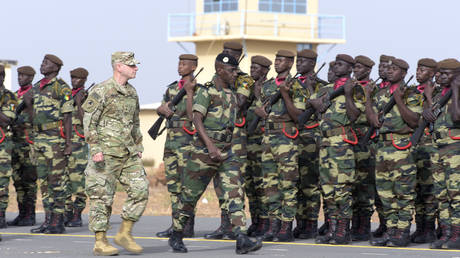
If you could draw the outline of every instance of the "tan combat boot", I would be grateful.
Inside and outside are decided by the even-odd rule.
[[[95,233],[95,238],[96,240],[93,251],[93,254],[97,256],[107,256],[116,255],[119,253],[117,248],[113,247],[108,241],[106,237],[106,232],[101,231]]]
[[[142,253],[143,249],[141,246],[134,242],[134,240],[131,234],[131,231],[133,227],[134,223],[133,221],[125,220],[123,219],[120,229],[116,236],[114,240],[117,245],[121,246],[127,250],[133,253],[138,253],[136,254]]]

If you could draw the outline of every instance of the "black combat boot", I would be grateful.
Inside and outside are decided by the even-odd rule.
[[[439,249],[443,248],[443,245],[447,243],[451,236],[451,226],[448,224],[441,222],[440,221],[439,226],[441,230],[441,237],[437,238],[439,239],[435,241],[430,244],[430,249]]]
[[[43,233],[48,234],[61,234],[65,232],[64,221],[64,214],[60,214],[56,213],[52,212],[54,213],[51,213],[50,221],[48,226]]]
[[[279,231],[281,222],[279,219],[275,218],[269,218],[270,222],[268,230],[266,231],[262,237],[263,241],[273,241],[273,239]]]
[[[328,221],[328,226],[327,233],[324,235],[320,235],[316,237],[315,242],[317,244],[329,244],[329,243],[333,238],[334,233],[336,230],[337,224],[337,220],[335,219],[329,218]]]
[[[229,214],[221,212],[221,224],[218,229],[217,228],[214,232],[207,234],[205,234],[204,238],[207,239],[221,239],[232,240],[236,239],[236,237],[232,231],[232,226],[230,222]]]
[[[290,242],[294,241],[294,238],[292,230],[292,221],[282,221],[280,226],[280,230],[278,232],[274,237],[273,241],[278,242]]]
[[[43,233],[45,231],[49,224],[51,215],[51,212],[46,211],[45,214],[45,220],[40,226],[36,228],[33,228],[29,231],[32,233]]]
[[[26,204],[24,207],[25,213],[23,218],[19,221],[17,225],[20,226],[31,226],[35,225],[36,221],[35,204]]]
[[[299,232],[298,238],[301,239],[307,239],[316,238],[316,237],[318,234],[318,224],[317,220],[306,220],[305,222],[305,226],[303,231]]]
[[[420,215],[416,215],[415,217],[416,227],[416,231],[410,235],[410,239],[412,243],[424,243],[424,216]]]
[[[73,213],[73,208],[74,207],[70,208],[70,210],[65,211],[64,214],[64,225],[68,226],[67,225],[67,223],[72,219],[74,212]]]
[[[352,240],[355,241],[355,236],[358,235],[358,231],[360,226],[360,216],[358,214],[354,212],[352,217],[351,224],[351,230]]]
[[[82,227],[82,220],[81,216],[83,209],[79,209],[75,208],[74,211],[73,215],[69,221],[64,225],[67,227]]]
[[[237,235],[236,242],[236,250],[235,250],[237,254],[246,254],[249,252],[253,252],[259,250],[262,246],[262,239],[258,237],[256,242],[251,241],[247,235],[245,234],[240,233]]]
[[[5,216],[5,210],[0,210],[0,228],[6,228],[7,226],[6,220],[5,218],[6,214]]]
[[[343,245],[350,244],[351,240],[350,229],[350,219],[339,219],[337,222],[336,230],[333,234],[332,240],[329,241],[330,244]]]
[[[373,246],[387,246],[387,244],[391,236],[395,234],[396,228],[392,227],[387,229],[386,233],[385,231],[382,237],[374,237],[370,240],[370,244]]]
[[[355,241],[368,241],[370,238],[370,216],[365,215],[363,216],[359,216],[359,226],[357,230],[353,233],[352,231],[352,240]]]
[[[183,236],[187,238],[193,238],[194,236],[194,223],[195,215],[190,215],[192,216],[189,216],[183,230]]]
[[[24,217],[25,212],[24,205],[22,203],[18,203],[18,209],[19,213],[17,217],[11,221],[8,221],[7,224],[9,226],[18,226],[19,221]]]
[[[256,237],[260,237],[264,235],[269,229],[270,227],[270,220],[267,218],[260,218],[259,221],[258,228],[256,230]]]
[[[258,216],[252,215],[251,216],[251,225],[249,227],[247,232],[248,236],[253,237],[257,236],[256,235],[256,232],[260,221]]]
[[[434,219],[430,220],[425,219],[424,222],[424,238],[422,243],[431,243],[436,240],[435,221]]]
[[[156,235],[158,237],[164,238],[168,238],[171,237],[173,230],[173,224],[171,224],[171,226],[165,230],[160,232],[157,232]],[[175,216],[175,213],[174,212],[171,216],[173,220]]]
[[[324,222],[320,228],[318,230],[318,235],[322,236],[327,234],[327,232],[329,228],[329,217],[325,212],[324,217]]]
[[[391,247],[406,247],[409,245],[410,241],[410,223],[409,226],[403,229],[399,228],[396,229],[394,234],[390,235],[390,237],[388,241],[386,246]]]
[[[187,253],[188,251],[183,242],[183,233],[180,231],[175,231],[173,230],[170,237],[168,241],[169,246],[173,249],[173,252],[178,253]]]
[[[443,248],[452,249],[460,249],[460,225],[452,225],[451,230],[451,236],[448,241],[444,244],[442,246]]]
[[[293,231],[293,234],[295,238],[299,238],[299,236],[300,232],[304,231],[306,226],[306,219],[304,219],[296,218],[296,226]]]
[[[379,214],[379,226],[376,231],[372,232],[372,236],[375,238],[381,238],[386,231],[387,231],[386,220],[383,215]]]

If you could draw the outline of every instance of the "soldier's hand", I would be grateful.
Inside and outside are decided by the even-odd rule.
[[[97,153],[92,156],[92,160],[95,162],[102,162],[104,159],[103,153],[102,152],[98,152],[100,153]]]
[[[138,152],[138,157],[141,158],[142,158],[142,152]]]
[[[78,92],[75,97],[75,102],[79,107],[82,104],[85,98],[85,94],[84,90],[82,90]]]
[[[190,92],[193,93],[196,85],[196,80],[191,81],[187,80],[184,85],[184,90],[185,88],[186,92]]]
[[[395,98],[400,98],[398,99],[402,98],[402,97],[404,93],[403,91],[405,90],[401,90],[400,87],[397,87],[395,91],[394,90],[393,94]]]
[[[30,89],[28,92],[23,95],[23,97],[26,107],[31,107],[33,105],[32,101],[33,97],[32,92]]]
[[[423,118],[427,121],[431,123],[434,123],[436,119],[436,117],[433,112],[431,108],[426,108],[428,109],[424,109],[424,111],[422,113]]]
[[[209,152],[209,156],[212,161],[218,162],[222,160],[222,155],[220,151],[215,145],[211,145],[208,150]]]
[[[356,81],[352,79],[348,79],[350,80],[347,80],[343,87],[344,87],[344,91],[345,95],[351,95]]]
[[[330,104],[329,97],[330,96],[328,92],[325,94],[320,98],[319,99],[320,105],[318,109],[316,109],[318,112],[323,113],[327,110]]]
[[[264,107],[257,107],[254,111],[256,115],[260,117],[265,119],[268,115],[265,110],[265,106],[267,105],[262,106]]]
[[[379,123],[378,115],[374,115],[369,118],[370,119],[369,124],[375,128],[380,128],[381,126],[380,121]]]
[[[64,149],[64,155],[67,156],[71,155],[72,151],[72,146],[70,145],[66,145]]]
[[[289,91],[293,83],[294,82],[288,81],[290,82],[284,81],[279,85],[281,86],[279,86],[281,93],[289,93]]]
[[[157,110],[158,113],[166,117],[167,118],[171,117],[174,113],[169,107],[169,106],[171,102],[169,101],[161,105],[160,106]]]
[[[424,94],[426,96],[433,97],[433,93],[435,88],[433,83],[430,81],[429,81],[424,89],[423,95]]]
[[[369,84],[365,87],[364,86],[364,91],[366,98],[366,99],[370,99],[370,97],[374,91],[376,86],[376,84],[372,82],[371,83],[367,83]]]

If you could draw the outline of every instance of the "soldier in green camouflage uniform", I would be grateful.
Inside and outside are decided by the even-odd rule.
[[[264,135],[262,141],[263,149],[262,160],[263,186],[265,194],[262,199],[262,205],[268,206],[268,214],[262,214],[260,218],[264,218],[263,223],[265,227],[263,239],[267,241],[293,241],[292,225],[297,209],[297,184],[299,179],[298,166],[298,148],[296,142],[298,131],[295,124],[295,119],[288,112],[285,105],[288,99],[291,105],[295,105],[303,102],[303,96],[295,96],[294,91],[296,85],[300,87],[297,81],[289,75],[290,70],[294,62],[294,58],[295,54],[287,50],[279,50],[276,55],[275,64],[275,69],[278,75],[275,79],[271,79],[264,83],[261,96],[262,101],[258,101],[256,110],[256,114],[264,120]],[[279,100],[271,106],[271,110],[268,114],[265,107],[269,104],[269,99],[281,89],[281,94],[283,98]],[[268,215],[270,222],[265,219]]]
[[[34,109],[33,118],[33,144],[36,167],[44,207],[46,215],[45,222],[39,227],[31,230],[32,233],[48,233],[55,234],[64,232],[64,217],[65,201],[67,197],[67,189],[68,177],[65,170],[67,163],[66,156],[71,155],[71,113],[73,109],[73,101],[71,97],[71,91],[68,85],[62,79],[56,78],[63,63],[59,58],[53,55],[46,55],[40,68],[41,73],[46,76],[33,86],[33,105]]]
[[[84,87],[88,74],[86,69],[80,67],[70,71],[72,87],[72,96],[74,100],[74,106],[72,114],[72,127],[73,131],[72,136],[72,154],[69,158],[67,167],[69,178],[68,188],[69,192],[66,202],[66,218],[65,227],[82,227],[81,213],[86,208],[85,179],[84,171],[87,165],[88,157],[88,146],[85,140],[83,129],[83,116],[84,112],[81,107],[86,98],[87,94]],[[73,196],[75,200],[71,200]]]
[[[193,122],[198,133],[194,138],[191,148],[191,155],[184,172],[182,189],[179,201],[179,209],[173,221],[174,225],[173,232],[169,240],[169,244],[175,252],[188,252],[182,240],[184,227],[189,217],[193,215],[197,202],[213,177],[219,177],[222,183],[222,188],[225,199],[225,212],[229,215],[232,226],[232,232],[237,236],[236,253],[245,253],[257,250],[261,247],[261,242],[254,243],[247,237],[246,232],[244,206],[244,191],[236,155],[232,150],[232,139],[235,135],[233,128],[236,121],[237,105],[236,94],[229,87],[234,84],[237,76],[237,60],[230,55],[222,53],[217,56],[215,64],[216,72],[214,79],[198,89],[193,100]]]
[[[12,136],[10,125],[16,116],[15,111],[17,104],[17,100],[14,94],[3,86],[5,75],[4,65],[0,65],[0,228],[5,228],[7,225],[5,219],[5,211],[8,205],[8,191],[10,178],[12,174],[11,157],[13,145]]]
[[[194,90],[194,84],[188,82],[193,79],[193,74],[197,67],[198,57],[190,54],[184,54],[179,56],[178,72],[181,77],[179,81],[174,82],[169,85],[163,98],[162,104],[157,110],[158,113],[168,118],[166,125],[168,129],[166,139],[164,153],[164,163],[168,189],[171,198],[172,218],[177,213],[183,173],[185,166],[190,154],[190,144],[193,140],[193,136],[196,131],[193,129],[192,120],[192,106]],[[193,237],[194,233],[194,218],[192,215],[187,222],[184,232],[184,237]],[[182,89],[186,90],[186,94],[178,104],[174,107],[169,107],[171,101]],[[170,237],[172,233],[172,224],[167,230],[157,233],[157,237]]]
[[[262,214],[268,214],[267,207],[262,204],[261,199],[264,194],[262,168],[262,144],[263,132],[262,127],[260,124],[252,135],[248,135],[247,144],[247,158],[248,160],[246,168],[243,175],[244,179],[245,192],[249,202],[249,209],[251,216],[252,225],[248,229],[248,235],[253,236],[259,236],[263,234],[262,221]],[[251,124],[256,118],[254,111],[255,110],[257,101],[260,101],[262,86],[267,79],[266,77],[270,69],[271,61],[265,57],[261,56],[253,56],[251,59],[251,78],[255,81],[252,92],[250,101],[251,103],[247,113],[246,120],[247,125]],[[264,218],[268,221],[268,216]],[[265,209],[265,213],[261,211]]]
[[[238,70],[238,76],[232,90],[236,92],[238,103],[238,112],[234,130],[235,136],[232,147],[233,151],[236,155],[236,159],[239,164],[241,176],[245,170],[247,163],[247,151],[246,147],[247,137],[245,117],[251,95],[251,90],[255,81],[248,75],[240,70]],[[235,239],[235,235],[231,231],[231,225],[229,217],[225,212],[225,197],[223,193],[222,184],[219,177],[215,177],[213,180],[215,191],[219,201],[219,205],[221,209],[221,224],[218,229],[211,233],[205,235],[205,238],[210,239]],[[223,52],[232,56],[239,61],[242,54],[243,46],[238,42],[225,42],[223,48]],[[252,221],[254,225],[251,228],[251,233],[255,225],[254,217]]]
[[[90,158],[85,172],[86,176],[86,192],[90,200],[89,229],[95,233],[96,241],[93,251],[95,255],[108,255],[117,254],[118,250],[109,244],[106,237],[106,232],[110,227],[109,220],[111,215],[113,201],[118,181],[127,193],[127,198],[123,206],[122,223],[114,242],[132,253],[141,253],[144,249],[135,243],[131,233],[134,223],[139,220],[145,209],[148,199],[148,183],[141,159],[143,149],[139,118],[139,103],[136,89],[127,81],[136,77],[138,61],[134,57],[134,52],[114,52],[112,56],[113,77],[97,85],[90,91],[87,99],[82,107],[85,112],[83,121],[85,138],[89,146]]]
[[[37,193],[37,173],[35,167],[32,163],[30,150],[32,142],[30,136],[32,132],[31,119],[33,110],[32,103],[32,83],[35,73],[34,69],[29,66],[22,66],[17,69],[18,73],[18,81],[21,88],[15,93],[18,100],[17,118],[13,126],[13,136],[14,146],[12,156],[13,180],[16,192],[19,214],[14,220],[8,222],[8,225],[21,226],[31,226],[35,224],[35,208]]]
[[[369,123],[379,129],[379,140],[377,144],[376,165],[376,188],[383,205],[383,211],[388,229],[382,237],[372,239],[370,244],[378,246],[407,246],[410,241],[409,235],[412,217],[414,213],[415,187],[417,170],[414,158],[410,150],[410,134],[417,125],[423,102],[423,95],[411,88],[401,89],[409,65],[403,60],[394,58],[388,70],[388,79],[392,84],[378,92],[374,98],[366,96],[366,110]],[[389,113],[385,115],[383,124],[379,123],[378,114],[390,100],[390,98],[395,98],[396,104]]]
[[[434,128],[433,137],[436,150],[432,155],[433,169],[433,177],[435,192],[435,197],[438,202],[439,222],[441,229],[441,237],[432,243],[430,248],[439,248],[460,249],[460,183],[460,118],[459,90],[460,86],[460,62],[455,59],[452,58],[443,60],[438,63],[439,75],[439,82],[442,88],[440,92],[435,96],[436,93],[427,92],[427,87],[424,92],[427,99],[427,103],[426,108],[423,113],[423,117],[428,121],[434,123]],[[436,119],[432,111],[433,103],[438,103],[440,99],[446,95],[451,90],[452,94],[446,105],[442,108],[440,116]]]
[[[318,142],[319,133],[318,128],[319,124],[315,119],[302,126],[299,136],[299,171],[300,179],[298,185],[299,190],[297,195],[298,201],[298,207],[296,217],[297,225],[293,233],[296,238],[304,239],[315,238],[317,235],[318,216],[320,208],[321,198],[321,193],[319,183],[319,162],[318,157],[319,153]],[[320,84],[314,80],[314,68],[316,64],[317,57],[317,53],[311,50],[306,49],[297,53],[297,60],[296,65],[297,71],[300,75],[298,79],[299,84],[303,87],[302,91],[305,96],[305,100],[318,91]]]
[[[354,151],[356,166],[356,177],[352,192],[353,200],[353,212],[351,234],[353,241],[367,241],[370,237],[370,223],[371,217],[374,211],[375,181],[375,150],[371,150],[372,146],[365,144],[358,144],[354,146]],[[375,85],[368,86],[375,83],[370,80],[369,76],[375,63],[368,57],[360,55],[355,57],[355,64],[353,70],[354,77],[356,80],[356,84],[364,90],[368,88],[376,89]],[[369,124],[363,111],[352,126],[358,136],[359,141],[366,134],[369,129]],[[363,110],[365,109],[365,95],[356,91],[354,98],[355,104]]]
[[[437,150],[432,143],[431,135],[421,139],[419,143],[413,151],[414,158],[417,166],[415,212],[416,231],[411,236],[411,241],[414,243],[428,243],[432,242],[436,239],[435,232],[435,225],[437,205],[434,194],[434,189],[432,173],[432,165],[430,157]],[[416,87],[418,93],[423,94],[426,87],[434,88],[434,83],[432,82],[436,69],[437,63],[435,60],[428,58],[423,58],[418,61],[418,64],[416,76],[417,80],[420,84]],[[437,91],[438,88],[433,90]]]

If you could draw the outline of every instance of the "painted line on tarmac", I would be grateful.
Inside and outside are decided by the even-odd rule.
[[[288,242],[262,242],[265,244],[283,245],[304,246],[311,246],[330,247],[328,248],[335,247],[358,248],[383,249],[392,250],[424,251],[439,252],[445,252],[460,253],[460,250],[442,249],[417,248],[413,247],[382,247],[378,246],[356,245],[340,245],[320,244],[310,243]],[[94,235],[65,234],[49,234],[27,233],[1,232],[0,234],[5,235],[12,235],[35,236],[60,237],[71,237],[90,238],[94,238]],[[236,240],[217,240],[213,239],[193,238],[184,238],[184,240],[192,242],[219,242],[234,243]],[[168,240],[168,238],[152,237],[148,237],[132,236],[136,239],[161,240]],[[107,236],[107,238],[114,238],[114,236]]]

